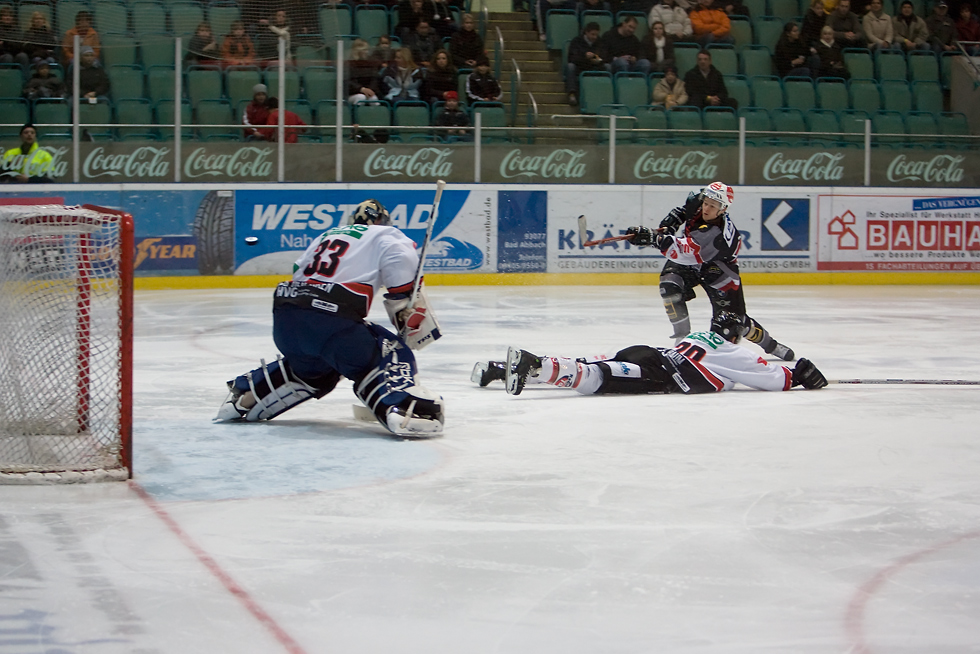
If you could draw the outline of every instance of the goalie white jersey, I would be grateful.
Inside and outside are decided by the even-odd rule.
[[[684,393],[720,391],[730,390],[736,382],[758,390],[775,391],[789,390],[792,386],[792,371],[784,366],[771,364],[746,348],[729,342],[712,331],[691,333],[672,349],[661,350],[666,357],[679,368],[685,387],[675,378]]]

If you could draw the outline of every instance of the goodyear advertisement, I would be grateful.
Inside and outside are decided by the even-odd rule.
[[[136,226],[136,276],[239,275],[289,275],[297,257],[321,232],[347,222],[359,201],[373,197],[388,207],[393,224],[421,244],[432,216],[435,185],[403,184],[305,184],[208,185],[11,186],[0,198],[0,204],[95,204],[133,213]],[[743,239],[738,261],[743,272],[924,271],[980,271],[980,192],[970,189],[844,189],[780,186],[737,186],[730,214]],[[425,263],[427,273],[552,273],[659,272],[665,260],[655,247],[638,248],[623,239],[585,248],[585,241],[623,235],[633,224],[656,228],[672,207],[679,206],[700,186],[604,185],[449,185],[443,195]],[[586,233],[580,233],[578,216],[586,217]]]

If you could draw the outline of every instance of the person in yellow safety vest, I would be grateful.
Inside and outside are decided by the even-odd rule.
[[[8,182],[31,183],[50,183],[54,181],[50,178],[53,161],[52,155],[38,144],[36,130],[33,125],[28,123],[22,127],[20,133],[21,143],[19,147],[10,149],[4,153],[0,173],[0,180]]]

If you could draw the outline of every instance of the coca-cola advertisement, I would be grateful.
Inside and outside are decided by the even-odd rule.
[[[417,144],[388,143],[384,144],[344,144],[344,179],[349,181],[393,183],[420,182],[430,183],[440,179],[450,182],[472,182],[474,175],[474,156],[472,144]]]
[[[737,179],[738,152],[737,148],[717,147],[707,145],[686,147],[659,146],[622,146],[617,149],[616,182],[621,183],[635,183],[664,185],[683,184],[706,184],[719,179]]]
[[[500,145],[485,145],[482,149],[481,181],[503,183],[591,184],[608,182],[608,147],[586,145],[573,147],[516,144]]]
[[[872,185],[886,186],[931,187],[955,188],[976,186],[980,177],[978,166],[980,162],[975,154],[967,151],[909,150],[893,150],[883,149],[873,151],[871,161],[871,178]]]
[[[762,185],[813,186],[861,186],[864,181],[864,152],[856,149],[817,147],[811,148],[753,147],[746,151],[746,183]]]

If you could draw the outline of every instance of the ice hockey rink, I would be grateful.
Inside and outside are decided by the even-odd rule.
[[[503,357],[509,344],[543,354],[578,356],[617,350],[631,344],[669,345],[669,327],[655,287],[431,287],[428,293],[442,323],[443,339],[418,354],[422,382],[447,400],[446,433],[432,440],[401,440],[353,417],[351,383],[265,424],[211,424],[229,378],[276,354],[271,338],[271,289],[137,292],[135,326],[135,481],[56,487],[0,487],[0,654],[341,653],[528,653],[948,654],[980,652],[980,386],[832,384],[823,390],[764,393],[744,389],[706,396],[581,396],[570,390],[530,386],[520,397],[507,396],[500,384],[481,390],[468,379],[474,361]],[[832,379],[980,379],[980,288],[921,286],[747,286],[748,312]],[[707,327],[709,308],[703,295],[691,303],[694,325]],[[378,302],[372,318],[387,321]]]

